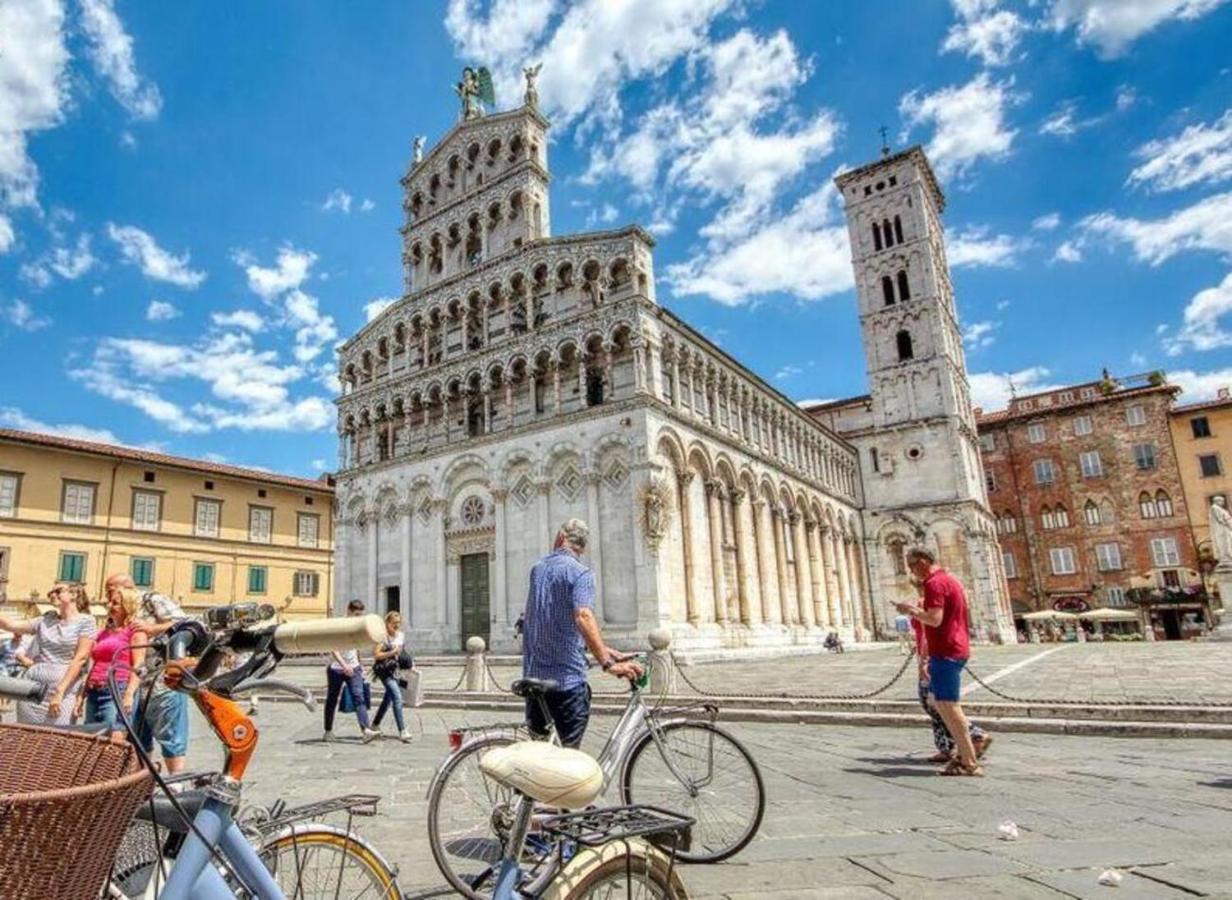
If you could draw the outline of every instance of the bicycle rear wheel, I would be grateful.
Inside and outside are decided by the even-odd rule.
[[[479,770],[479,759],[489,750],[515,743],[514,734],[489,734],[469,742],[449,757],[438,771],[429,790],[428,805],[428,834],[431,851],[439,869],[453,890],[472,900],[488,900],[491,896],[509,828],[512,824],[518,798],[512,790],[490,779]],[[533,895],[551,878],[557,867],[556,847],[533,835],[520,861],[526,878],[519,889]]]
[[[755,836],[764,814],[765,796],[763,780],[754,758],[735,737],[709,722],[682,721],[659,726],[658,733],[663,745],[661,749],[649,729],[631,752],[621,777],[621,791],[624,804],[645,804],[670,810],[694,818],[689,850],[680,850],[676,856],[685,862],[710,863],[726,859],[743,849]]]
[[[580,854],[565,867],[543,895],[542,900],[687,900],[689,895],[677,871],[671,868],[667,859],[643,842],[634,840],[627,847],[620,841]]]
[[[396,872],[374,849],[356,835],[328,826],[311,824],[294,827],[261,843],[257,853],[287,896],[305,900],[335,900],[340,897],[362,900],[400,900],[402,895],[396,881]]]

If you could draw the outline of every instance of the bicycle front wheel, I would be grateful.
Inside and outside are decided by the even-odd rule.
[[[335,900],[340,897],[362,900],[400,900],[402,895],[396,881],[396,873],[378,853],[355,835],[325,826],[309,825],[295,828],[261,843],[258,855],[287,897],[308,900]]]
[[[694,818],[689,849],[679,851],[677,857],[686,862],[711,863],[727,859],[742,850],[754,837],[764,816],[765,794],[761,773],[752,756],[736,738],[709,722],[681,721],[657,727],[660,744],[649,729],[632,750],[622,774],[621,791],[624,803],[656,806]]]

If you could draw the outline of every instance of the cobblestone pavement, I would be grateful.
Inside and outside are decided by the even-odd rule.
[[[1165,642],[1149,643],[1038,644],[974,647],[970,667],[984,679],[996,676],[993,686],[1005,693],[1030,700],[1197,702],[1232,703],[1232,643]],[[805,695],[865,693],[887,682],[901,667],[904,658],[896,647],[866,651],[748,661],[725,661],[686,666],[682,672],[704,692]],[[426,689],[449,690],[457,684],[461,671],[461,659],[457,665],[432,665],[421,669]],[[324,685],[322,667],[285,667],[279,673],[316,688]],[[910,668],[894,686],[880,696],[886,699],[915,699],[914,672]],[[519,672],[518,666],[498,659],[491,668],[499,685],[505,688]],[[620,690],[612,678],[596,670],[590,677],[596,691]],[[967,677],[970,700],[995,699]],[[687,684],[680,684],[681,693],[689,692]]]
[[[1232,897],[1232,768],[1224,742],[1001,735],[990,752],[985,779],[938,778],[925,760],[932,750],[927,729],[860,728],[732,723],[729,727],[754,751],[766,780],[768,807],[760,837],[728,864],[684,870],[692,896],[733,900],[811,898],[955,897],[1177,897],[1201,895]],[[358,820],[361,828],[401,870],[402,886],[413,896],[434,896],[442,884],[427,847],[425,793],[432,772],[445,751],[448,727],[492,720],[483,714],[433,709],[411,719],[416,741],[407,746],[387,738],[364,747],[357,741],[353,717],[339,717],[337,743],[320,743],[320,716],[288,704],[263,704],[257,719],[263,735],[246,787],[249,802],[303,801],[345,791],[382,794],[381,816]],[[219,760],[217,745],[197,719],[189,756],[192,767],[209,768]],[[602,716],[593,723],[586,748],[596,752],[614,719]],[[1125,879],[1114,894],[1096,880],[1108,866],[1122,870]],[[996,838],[1000,822],[1016,821],[1021,837],[1012,843]]]

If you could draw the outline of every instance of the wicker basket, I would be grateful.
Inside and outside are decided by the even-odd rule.
[[[19,900],[96,900],[109,874],[117,848],[138,805],[152,793],[152,778],[131,746],[92,736],[42,727],[0,724],[0,894]]]

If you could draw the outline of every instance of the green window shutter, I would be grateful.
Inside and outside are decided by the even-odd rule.
[[[199,563],[194,565],[194,590],[199,591],[208,592],[212,590],[212,586],[214,573],[214,566],[211,564],[203,564]]]
[[[152,579],[154,560],[147,558],[133,558],[131,564],[131,574],[134,584],[138,587],[150,587],[152,584]]]
[[[85,555],[80,553],[61,553],[59,581],[79,582],[84,581]]]
[[[250,566],[248,574],[248,593],[253,594],[264,594],[266,591],[267,571],[266,567]]]

